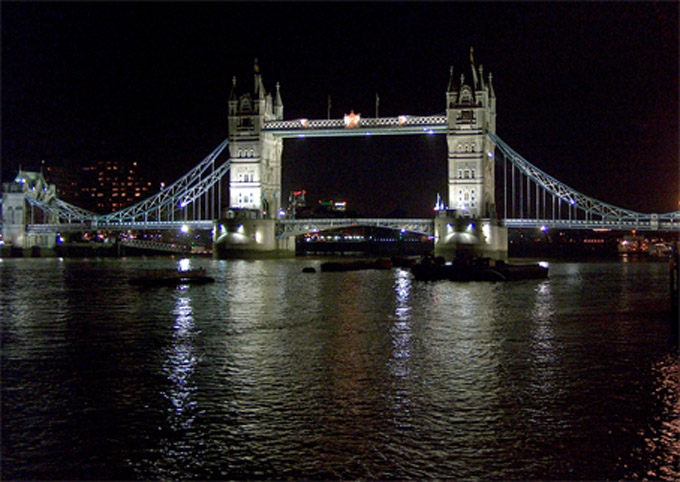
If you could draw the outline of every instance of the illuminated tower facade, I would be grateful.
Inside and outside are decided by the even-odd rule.
[[[274,218],[281,207],[281,160],[284,140],[262,131],[265,121],[283,119],[283,106],[277,82],[275,97],[265,91],[258,65],[255,59],[254,72],[254,88],[253,93],[236,94],[236,78],[233,79],[233,85],[229,100],[228,130],[229,142],[229,151],[231,163],[229,183],[229,204],[231,208],[259,210],[265,218]]]
[[[496,132],[496,101],[490,73],[485,83],[482,65],[477,68],[474,62],[472,47],[470,51],[471,79],[467,80],[463,72],[460,76],[460,82],[456,84],[452,67],[446,96],[448,125],[447,137],[448,155],[448,208],[455,210],[458,217],[485,218],[495,218],[496,212],[495,205],[494,154],[495,146],[486,134]]]

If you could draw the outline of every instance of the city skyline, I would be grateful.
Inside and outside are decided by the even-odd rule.
[[[475,62],[493,74],[498,104],[498,135],[529,161],[579,191],[606,202],[643,212],[666,212],[678,209],[678,3],[627,4],[515,3],[297,4],[277,3],[3,4],[2,29],[3,180],[28,161],[123,159],[136,163],[156,181],[173,182],[211,152],[227,136],[227,99],[235,76],[239,92],[252,91],[253,60],[258,57],[265,88],[271,92],[279,82],[286,119],[327,117],[339,118],[353,110],[367,117],[407,114],[428,115],[443,112],[450,67],[469,76],[469,48],[474,47]],[[398,208],[413,216],[428,215],[437,195],[446,193],[446,139],[408,136],[403,138],[286,140],[283,152],[283,197],[291,190],[307,189],[310,199],[342,198],[365,214],[383,215]],[[299,17],[289,20],[291,8],[300,11]]]

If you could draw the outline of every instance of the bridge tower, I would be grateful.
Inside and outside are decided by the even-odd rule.
[[[462,216],[480,218],[488,218],[495,217],[494,182],[494,146],[486,133],[496,134],[496,100],[490,73],[486,83],[483,76],[483,67],[475,68],[472,47],[470,51],[471,73],[471,84],[466,81],[465,74],[461,73],[459,87],[455,83],[453,66],[451,69],[448,90],[446,94],[448,127],[447,134],[448,158],[448,206]]]
[[[265,121],[283,119],[283,107],[278,82],[275,97],[265,91],[257,60],[255,58],[254,71],[254,87],[253,94],[247,93],[237,96],[236,89],[236,78],[233,79],[233,85],[229,100],[228,131],[230,160],[231,164],[229,186],[229,204],[231,208],[259,210],[264,218],[275,218],[281,206],[281,162],[283,146],[283,138],[261,132]]]
[[[483,66],[475,66],[472,47],[470,53],[470,79],[466,79],[465,73],[461,73],[460,82],[456,83],[453,66],[450,71],[450,79],[446,95],[448,168],[448,209],[435,219],[435,250],[446,257],[454,257],[463,250],[479,255],[502,259],[507,256],[507,229],[499,227],[496,215],[495,192],[495,146],[487,134],[496,134],[496,99],[490,73],[485,81]]]
[[[252,93],[247,92],[237,95],[235,77],[228,103],[228,129],[229,151],[231,165],[229,177],[229,206],[223,219],[215,221],[214,248],[220,257],[241,256],[277,251],[294,252],[294,240],[281,247],[283,242],[275,239],[275,224],[281,205],[281,163],[284,139],[263,131],[264,122],[283,119],[283,106],[278,82],[274,96],[265,90],[258,64],[255,58],[254,71],[254,87]]]

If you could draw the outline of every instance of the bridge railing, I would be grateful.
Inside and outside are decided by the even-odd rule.
[[[675,231],[680,229],[680,221],[659,221],[656,223],[649,220],[596,220],[574,219],[570,220],[552,219],[526,219],[509,218],[502,220],[502,224],[509,228],[531,228],[554,229],[606,229],[628,231],[626,230],[654,231],[658,230],[665,231]]]

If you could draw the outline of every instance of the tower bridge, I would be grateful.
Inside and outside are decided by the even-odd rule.
[[[355,225],[383,227],[426,234],[434,237],[436,250],[449,257],[464,248],[500,259],[507,254],[507,228],[622,229],[680,231],[680,211],[663,214],[645,214],[617,207],[582,194],[541,170],[512,149],[496,134],[496,100],[491,74],[484,76],[483,68],[475,64],[471,51],[469,67],[457,77],[452,66],[445,96],[445,112],[429,116],[401,115],[389,117],[364,118],[352,112],[339,119],[284,119],[281,91],[278,82],[274,93],[266,91],[257,63],[254,69],[254,91],[239,93],[234,77],[228,103],[228,136],[216,149],[180,179],[159,193],[128,208],[110,214],[96,214],[62,201],[37,173],[20,172],[14,184],[4,190],[2,228],[5,242],[16,246],[53,245],[57,233],[92,230],[175,230],[187,225],[196,229],[213,229],[213,241],[219,250],[228,252],[294,250],[294,236],[304,233]],[[447,135],[447,192],[444,200],[438,203],[433,219],[300,219],[280,218],[282,195],[281,171],[284,139],[306,137],[355,137],[377,135]]]

